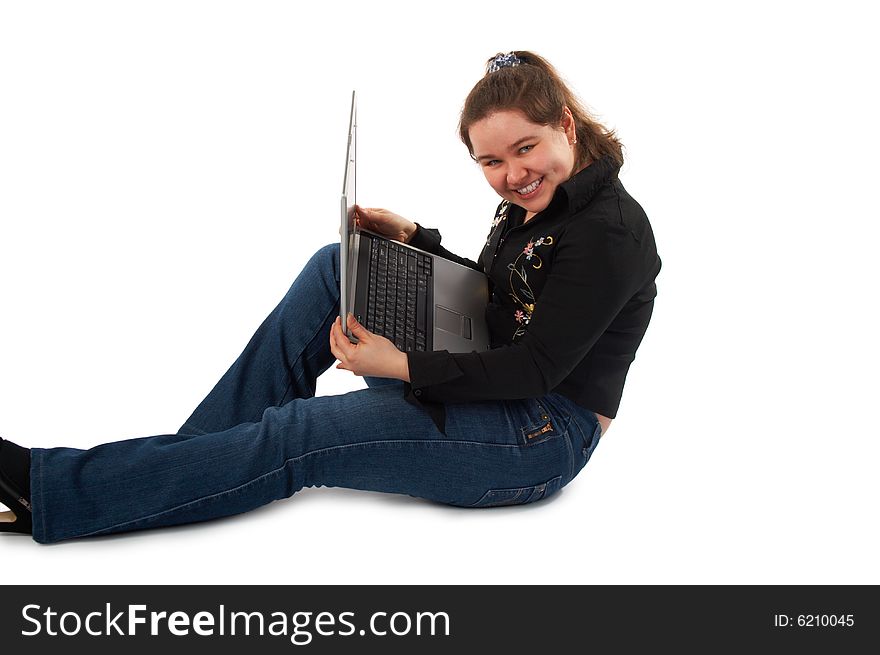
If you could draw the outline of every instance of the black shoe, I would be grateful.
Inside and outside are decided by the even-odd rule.
[[[32,517],[30,501],[27,494],[21,490],[19,485],[12,481],[5,471],[3,464],[3,454],[4,446],[8,445],[17,448],[14,444],[0,439],[0,502],[11,510],[7,512],[0,512],[0,532],[13,532],[32,535]],[[26,452],[26,449],[20,449]]]

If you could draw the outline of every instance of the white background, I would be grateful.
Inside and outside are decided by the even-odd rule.
[[[455,135],[458,110],[488,57],[501,50],[531,49],[545,55],[628,147],[621,179],[651,217],[664,264],[653,321],[630,375],[618,418],[585,471],[555,499],[535,506],[482,512],[447,509],[413,499],[335,489],[311,489],[246,515],[198,525],[46,546],[6,535],[0,541],[6,583],[880,583],[876,527],[880,446],[872,405],[877,391],[876,242],[876,34],[860,2],[741,2],[723,10],[710,3],[563,2],[409,3],[155,1],[0,3],[0,434],[28,447],[77,446],[175,431],[222,374],[316,248],[335,240],[350,92],[359,89],[359,200],[441,228],[448,248],[473,258],[483,242],[497,200]],[[319,393],[339,393],[362,386],[351,374],[333,370],[320,382]]]

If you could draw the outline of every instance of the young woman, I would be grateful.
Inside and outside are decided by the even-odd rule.
[[[440,234],[383,209],[357,209],[362,226],[485,272],[492,294],[486,312],[493,348],[482,353],[400,352],[391,341],[367,331],[349,315],[348,326],[359,342],[352,344],[339,322],[339,245],[326,246],[314,255],[236,361],[176,434],[107,443],[88,450],[66,448],[26,449],[7,441],[0,442],[0,499],[8,507],[0,531],[31,533],[38,543],[200,521],[243,512],[291,495],[305,486],[333,486],[405,494],[468,508],[531,503],[556,493],[582,470],[618,410],[626,374],[651,318],[660,264],[648,218],[617,178],[623,155],[615,135],[593,120],[547,62],[533,53],[519,51],[495,56],[465,102],[460,121],[460,136],[501,200],[477,262],[456,256],[441,246]],[[369,388],[337,396],[315,397],[316,379],[338,359],[338,367],[366,377]]]

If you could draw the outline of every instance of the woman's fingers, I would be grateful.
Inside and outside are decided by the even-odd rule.
[[[347,318],[347,325],[353,336],[357,338],[360,342],[372,334],[355,319],[352,313],[348,313]]]
[[[355,213],[358,219],[364,221],[368,221],[372,222],[374,218],[373,213],[370,209],[355,205]]]
[[[359,374],[360,370],[370,362],[376,346],[381,344],[374,345],[373,334],[357,321],[350,312],[347,317],[347,327],[354,337],[358,339],[358,344],[352,344],[346,335],[339,317],[335,319],[330,332],[330,344],[331,352],[340,363],[337,367]]]
[[[340,318],[338,316],[331,327],[330,336],[330,344],[331,352],[334,356],[343,366],[347,364],[349,354],[347,348],[351,346],[342,330]]]
[[[354,371],[357,366],[357,360],[358,348],[366,345],[372,335],[369,331],[358,322],[350,312],[347,317],[347,327],[358,340],[358,344],[352,344],[343,329],[340,317],[336,318],[331,329],[330,340],[331,353],[341,362],[339,367]]]
[[[330,341],[331,352],[340,363],[335,368],[348,370],[358,376],[373,375],[380,377],[398,377],[406,365],[406,361],[401,365],[400,357],[406,358],[390,340],[372,333],[356,320],[352,314],[347,314],[347,325],[353,336],[359,340],[356,344],[352,344],[344,332],[341,319],[337,316],[331,328]]]

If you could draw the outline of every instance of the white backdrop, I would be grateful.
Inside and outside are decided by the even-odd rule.
[[[336,239],[349,95],[359,89],[359,199],[441,228],[448,248],[473,258],[482,244],[497,200],[455,135],[458,110],[487,58],[500,50],[531,49],[545,55],[628,147],[622,180],[651,216],[663,264],[654,319],[631,372],[618,418],[584,472],[555,499],[536,506],[481,512],[448,509],[411,499],[335,489],[311,489],[247,515],[205,524],[41,547],[25,538],[1,538],[5,583],[453,583],[880,583],[876,530],[878,430],[869,408],[877,390],[876,249],[878,213],[871,194],[877,172],[876,38],[858,2],[741,2],[727,10],[699,2],[436,3],[436,10],[385,2],[154,2],[0,2],[0,434],[25,446],[77,446],[174,431],[222,374],[316,248]],[[348,373],[332,370],[320,381],[319,394],[343,392],[363,385]]]

